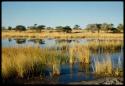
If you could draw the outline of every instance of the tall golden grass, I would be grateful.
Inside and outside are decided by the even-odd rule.
[[[95,63],[95,74],[103,76],[122,76],[123,74],[123,72],[121,68],[119,68],[113,69],[113,67],[111,59],[107,53],[106,60],[104,60],[101,62],[98,61],[100,60],[96,60]]]
[[[17,76],[15,77],[27,77],[33,75],[34,73],[40,75],[43,69],[42,69],[44,65],[48,65],[52,67],[53,69],[53,74],[56,75],[60,74],[60,64],[62,64],[68,62],[72,64],[73,63],[79,61],[77,62],[86,63],[90,63],[90,50],[92,49],[97,50],[99,45],[98,42],[91,42],[87,44],[75,44],[72,46],[66,46],[68,45],[64,43],[58,46],[61,46],[59,50],[55,48],[41,48],[37,46],[33,47],[29,46],[23,47],[14,46],[16,47],[3,47],[2,50],[2,76],[5,78]],[[101,73],[106,71],[106,73],[111,74],[112,72],[112,67],[111,60],[109,59],[105,62],[106,61],[102,62],[104,63],[96,62],[96,73],[99,74],[97,73],[101,74]],[[101,47],[108,50],[116,49],[116,47],[120,47],[122,45],[123,47],[123,43],[121,41],[113,42],[102,41],[100,44]],[[64,46],[66,47],[63,47]]]
[[[123,33],[106,33],[102,32],[98,34],[96,31],[96,33],[88,32],[72,33],[68,33],[60,32],[55,32],[49,33],[51,32],[46,31],[39,33],[34,32],[36,33],[30,33],[26,31],[27,32],[18,32],[12,31],[8,31],[6,32],[2,32],[2,38],[9,37],[22,37],[33,38],[31,37],[36,38],[96,38],[100,37],[98,38],[111,39],[118,39],[123,40]]]
[[[72,63],[76,60],[78,59],[78,62],[87,63],[89,63],[89,56],[90,58],[89,51],[89,47],[85,45],[84,46],[80,45],[76,45],[72,47],[69,49],[70,61],[70,63]]]
[[[44,64],[51,65],[65,63],[61,61],[65,61],[66,57],[66,55],[65,55],[60,52],[56,50],[46,48],[32,47],[11,47],[9,48],[2,48],[2,76],[6,78],[7,77],[11,77],[12,74],[14,76],[16,73],[16,76],[20,77],[24,77],[27,73],[31,72],[35,72],[36,69],[36,71],[40,70],[40,67]],[[39,68],[37,69],[34,68]]]
[[[112,64],[110,56],[109,58],[108,56],[107,60],[102,60],[104,61],[100,62],[97,60],[96,59],[95,66],[95,70],[96,74],[104,74],[102,75],[110,74],[111,75],[113,70],[112,69]]]

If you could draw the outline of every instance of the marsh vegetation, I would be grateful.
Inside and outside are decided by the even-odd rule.
[[[65,74],[73,74],[71,75],[82,73],[86,75],[87,77],[89,73],[89,78],[92,79],[90,76],[97,77],[104,77],[108,76],[121,77],[123,76],[123,67],[122,69],[123,61],[123,41],[121,40],[105,40],[85,39],[35,39],[16,39],[11,38],[3,40],[3,45],[7,44],[8,45],[10,42],[10,46],[5,46],[2,49],[2,77],[6,80],[15,78],[20,79],[27,79],[35,76],[44,78],[47,77],[52,77],[59,76],[57,77],[65,76]],[[70,72],[66,71],[68,65],[70,65],[68,70],[70,70]],[[71,79],[65,83],[67,83],[71,82],[73,78]],[[75,70],[71,65],[75,65],[74,67],[77,66]],[[62,81],[56,80],[61,83],[66,81]],[[87,78],[83,77],[82,80],[87,79]],[[12,47],[11,43],[11,41],[13,45],[14,44]],[[46,46],[50,44],[51,46]],[[79,82],[79,79],[75,80],[77,81],[78,80]],[[51,43],[55,43],[53,44],[51,45]],[[29,44],[34,43],[31,45]]]

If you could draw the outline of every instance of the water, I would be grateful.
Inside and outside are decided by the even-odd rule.
[[[87,43],[87,40],[85,39],[71,39],[73,40],[69,39],[65,40],[63,39],[57,40],[59,39],[48,39],[50,38],[44,39],[13,39],[9,38],[11,39],[2,39],[2,47],[7,47],[16,46],[14,45],[22,46],[33,45],[40,44],[40,47],[50,47],[55,46],[61,43],[66,43],[72,45],[75,43],[78,43],[82,44]]]
[[[73,64],[72,65],[67,63],[58,65],[59,64],[52,65],[54,66],[60,71],[60,75],[55,77],[56,76],[52,76],[52,71],[53,71],[52,67],[46,66],[48,67],[45,67],[43,76],[44,75],[46,79],[55,80],[60,83],[66,83],[78,81],[87,80],[92,80],[96,78],[94,75],[95,69],[97,68],[95,68],[96,66],[95,65],[96,61],[101,62],[107,61],[107,57],[109,61],[110,59],[111,61],[113,70],[114,69],[119,68],[123,69],[123,47],[120,47],[122,48],[114,52],[109,52],[108,55],[108,57],[104,50],[100,50],[99,52],[95,53],[94,54],[91,50],[90,59],[90,64],[85,64],[77,62]],[[88,42],[92,40],[86,39],[66,39],[68,40],[60,39],[50,39],[46,38],[48,39],[35,39],[37,40],[33,39],[2,39],[2,47],[11,47],[16,45],[19,46],[23,46],[32,45],[30,46],[38,45],[43,48],[47,47],[49,48],[59,46],[60,44],[64,44],[72,46],[75,44],[83,44],[83,45],[87,43],[90,43]]]

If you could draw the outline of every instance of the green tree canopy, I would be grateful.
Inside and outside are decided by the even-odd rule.
[[[25,31],[26,29],[26,27],[22,25],[17,25],[15,28],[16,31]]]
[[[72,29],[71,30],[70,26],[67,26],[63,27],[63,32],[70,33],[71,33]]]
[[[40,25],[36,27],[36,31],[40,32],[42,32],[40,31],[45,29],[45,25]]]

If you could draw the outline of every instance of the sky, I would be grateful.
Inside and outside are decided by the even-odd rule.
[[[72,27],[77,24],[80,25],[81,28],[85,28],[87,24],[100,23],[105,23],[103,22],[109,23],[113,23],[115,27],[116,26],[121,23],[123,24],[123,2],[119,1],[112,2],[107,1],[99,2],[96,1],[92,2],[93,1],[85,2],[72,2],[56,2],[58,1],[52,2],[14,2],[15,1],[11,2],[7,1],[9,2],[2,2],[2,27],[7,27],[9,26],[14,27],[18,25],[23,25],[27,27],[28,26],[32,26],[35,24],[41,25],[45,25],[48,27],[64,26],[68,25]]]

